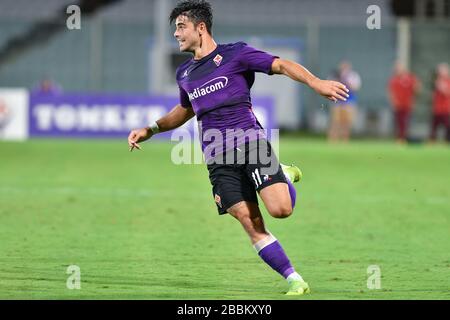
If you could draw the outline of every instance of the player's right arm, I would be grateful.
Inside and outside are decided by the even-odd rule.
[[[163,132],[172,130],[177,128],[181,126],[186,122],[192,118],[195,114],[192,107],[184,107],[179,104],[174,107],[171,111],[155,122],[159,128],[159,132]],[[128,143],[131,151],[135,148],[140,149],[139,142],[145,141],[151,138],[155,134],[149,126],[144,128],[136,129],[131,131],[128,137]]]

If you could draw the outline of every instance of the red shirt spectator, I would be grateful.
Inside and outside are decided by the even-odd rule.
[[[450,115],[450,77],[441,77],[436,80],[435,89],[433,95],[433,114],[438,115]]]
[[[391,78],[389,82],[389,90],[391,99],[394,109],[399,111],[404,110],[410,111],[415,101],[415,94],[418,88],[419,83],[416,77],[411,73],[406,71],[399,73],[395,73]]]
[[[402,143],[406,141],[408,132],[410,115],[415,101],[415,94],[420,90],[420,83],[414,74],[408,72],[405,66],[401,62],[397,62],[395,65],[393,74],[389,81],[388,88],[390,99],[394,113],[394,117],[395,123],[397,140]]]
[[[431,133],[430,137],[431,141],[436,141],[437,135],[437,131],[439,127],[443,126],[446,132],[446,140],[450,143],[450,69],[447,63],[440,63],[437,68],[437,76],[434,84],[435,88],[433,94],[433,111],[431,127]]]

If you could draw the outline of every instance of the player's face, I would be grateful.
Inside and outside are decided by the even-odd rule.
[[[199,46],[201,38],[199,33],[197,29],[189,18],[183,15],[179,15],[175,21],[176,29],[174,35],[179,43],[179,47],[181,52],[194,52],[196,47]]]

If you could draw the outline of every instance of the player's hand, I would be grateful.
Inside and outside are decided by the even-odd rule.
[[[130,153],[135,148],[139,150],[141,150],[141,146],[137,143],[150,139],[153,134],[152,130],[149,128],[142,128],[140,129],[136,129],[131,131],[128,137],[128,141],[129,149]]]
[[[345,101],[349,97],[348,93],[349,91],[345,85],[339,82],[330,80],[323,80],[316,78],[310,83],[310,87],[313,89],[319,94],[323,96],[332,101],[337,102],[338,100]]]

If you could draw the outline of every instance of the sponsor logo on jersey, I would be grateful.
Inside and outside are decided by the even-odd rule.
[[[224,76],[220,76],[210,80],[206,82],[200,86],[196,88],[191,92],[188,92],[189,100],[191,101],[200,97],[205,96],[209,94],[222,89],[226,87],[228,82],[228,78]]]

